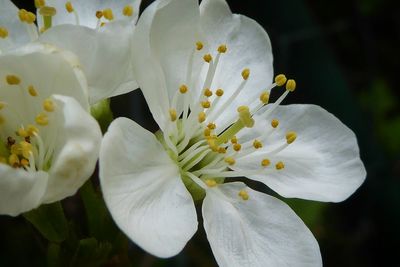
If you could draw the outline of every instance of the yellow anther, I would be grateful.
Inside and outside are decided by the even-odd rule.
[[[20,162],[21,166],[25,167],[29,166],[29,160],[28,160],[24,158],[23,159],[22,158]]]
[[[256,150],[257,149],[264,147],[263,146],[262,142],[256,139],[255,141],[254,139],[253,146]]]
[[[67,3],[66,1],[65,7],[68,13],[70,13],[74,12],[74,8],[71,2],[69,0]]]
[[[177,111],[174,109],[170,109],[169,112],[170,116],[170,120],[173,122],[176,121],[177,117]]]
[[[18,85],[22,82],[21,81],[19,77],[15,75],[7,75],[6,78],[6,82],[10,85]]]
[[[227,153],[226,152],[226,148],[222,147],[219,147],[218,149],[218,153],[223,154]]]
[[[28,125],[27,129],[26,129],[29,136],[31,136],[31,137],[36,135],[39,131],[37,127],[33,125]]]
[[[35,88],[33,88],[35,87],[31,85],[28,87],[28,91],[31,96],[37,96],[38,94]]]
[[[14,154],[11,154],[9,157],[9,165],[11,165],[13,167],[19,167],[20,163],[20,161],[18,155]]]
[[[217,186],[217,182],[215,180],[211,179],[207,179],[206,181],[205,179],[205,184],[209,187],[213,187]]]
[[[264,167],[266,167],[270,165],[270,160],[268,159],[264,159],[261,161],[261,165]]]
[[[36,19],[36,15],[31,12],[28,12],[28,11],[24,9],[20,9],[18,12],[18,16],[20,20],[20,21],[28,23],[29,24],[33,24]]]
[[[201,123],[205,121],[206,120],[206,116],[205,112],[200,112],[198,115],[198,122]]]
[[[211,54],[207,54],[203,56],[204,61],[208,63],[210,63],[211,62],[213,58],[212,58]]]
[[[5,107],[5,103],[4,102],[0,102],[0,110],[1,110]]]
[[[237,161],[233,158],[231,157],[227,157],[223,160],[230,165],[234,165],[236,162]]]
[[[25,141],[21,141],[20,144],[21,152],[23,157],[27,159],[29,159],[30,156],[32,152],[32,144],[29,143]]]
[[[247,200],[249,199],[249,195],[247,191],[243,189],[239,191],[238,196],[242,198],[242,199],[246,201]]]
[[[54,7],[47,6],[43,6],[39,11],[39,13],[43,16],[51,17],[56,15],[57,11]]]
[[[217,89],[216,91],[216,95],[219,97],[221,97],[224,93],[223,89]]]
[[[233,149],[237,152],[239,152],[241,149],[241,144],[237,143],[233,144]]]
[[[4,39],[8,37],[9,33],[7,29],[3,27],[0,27],[0,38],[3,38]]]
[[[44,5],[45,7],[46,2],[45,4],[45,0],[35,0],[34,3],[36,8],[38,9],[43,7]]]
[[[220,45],[218,48],[218,52],[221,53],[226,53],[227,49],[227,46],[224,44]]]
[[[277,128],[279,124],[279,120],[275,119],[274,118],[271,122],[271,126],[274,128]]]
[[[10,148],[10,152],[11,154],[20,155],[21,153],[21,148],[19,144],[12,144]]]
[[[241,113],[242,112],[249,112],[249,110],[248,106],[240,106],[237,108],[237,112]]]
[[[283,162],[281,161],[279,162],[275,165],[275,166],[277,170],[281,170],[285,168],[283,167],[285,167]]]
[[[211,129],[207,128],[206,127],[203,133],[205,137],[209,137],[211,134]]]
[[[247,68],[243,70],[241,74],[244,80],[247,80],[249,78],[250,74],[250,69]]]
[[[211,131],[212,130],[216,129],[216,124],[214,123],[210,123],[207,125],[207,129],[208,127]]]
[[[188,87],[185,85],[181,85],[179,88],[180,93],[184,94],[188,92]]]
[[[108,8],[103,10],[103,15],[105,19],[110,20],[110,21],[114,19],[114,17],[112,9]]]
[[[44,113],[40,113],[40,114],[36,116],[35,120],[38,125],[44,126],[48,125],[49,121],[49,120],[48,116]]]
[[[290,144],[294,142],[296,140],[297,136],[296,132],[290,131],[291,132],[287,132],[286,135],[286,139],[288,144]]]
[[[285,75],[284,74],[280,74],[275,77],[275,82],[277,85],[278,86],[282,86],[286,83],[287,79]]]
[[[103,12],[101,11],[96,11],[96,16],[99,20],[100,19],[103,17]]]
[[[236,136],[233,136],[231,139],[231,143],[234,144],[238,143],[238,140]]]
[[[25,138],[25,137],[29,136],[29,134],[27,130],[23,127],[21,127],[17,130],[16,134],[21,137]]]
[[[202,50],[204,46],[202,42],[198,41],[197,43],[196,41],[196,48],[198,51]]]
[[[295,80],[291,79],[289,79],[286,84],[286,90],[287,90],[291,92],[293,92],[296,88],[296,84]]]
[[[128,5],[124,7],[122,11],[122,14],[125,16],[129,17],[133,15],[134,11],[133,7],[130,5]]]
[[[210,108],[211,104],[210,101],[202,101],[201,104],[202,107],[206,109],[209,108]]]
[[[48,112],[52,112],[55,110],[55,106],[54,102],[51,99],[47,98],[49,99],[45,99],[43,102],[43,109]]]
[[[213,94],[213,92],[208,88],[207,87],[204,91],[204,96],[209,97],[211,97]]]
[[[239,113],[239,118],[241,122],[242,122],[244,126],[248,128],[252,128],[254,125],[254,119],[253,119],[248,107],[246,106],[240,106],[237,110]]]
[[[269,98],[270,96],[268,92],[263,92],[260,96],[259,100],[260,98],[260,100],[263,104],[267,104],[269,102]]]

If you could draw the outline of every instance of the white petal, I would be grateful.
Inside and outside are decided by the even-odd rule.
[[[221,106],[236,90],[243,80],[241,73],[246,68],[250,69],[250,75],[244,88],[238,96],[220,115],[216,122],[218,126],[226,122],[231,122],[237,115],[236,108],[241,105],[249,105],[253,102],[258,100],[260,93],[264,90],[272,83],[273,73],[273,68],[272,64],[273,60],[271,44],[268,36],[264,29],[255,21],[243,15],[232,14],[227,4],[224,0],[203,0],[200,6],[202,30],[207,39],[208,47],[212,54],[215,54],[218,47],[222,44],[227,44],[227,52],[221,56],[211,89],[222,88],[225,92],[218,105]],[[217,106],[215,111],[219,111]]]
[[[27,43],[31,40],[27,30],[27,24],[21,22],[18,16],[18,8],[9,0],[2,0],[0,3],[0,27],[5,27],[10,35],[4,39],[0,38],[0,53],[10,49],[12,49]]]
[[[248,188],[241,182],[220,185],[216,188],[209,189],[203,203],[204,226],[212,249],[219,266],[224,267],[249,267],[302,266],[306,267],[315,266],[322,266],[322,262],[318,244],[312,234],[297,215],[283,202],[275,198]],[[245,189],[249,196],[248,200],[243,200],[237,195],[241,189]]]
[[[135,89],[138,87],[134,79],[131,67],[131,40],[133,32],[133,26],[129,23],[125,21],[121,21],[112,23],[99,31],[84,27],[69,25],[62,25],[54,27],[45,32],[40,38],[41,42],[46,42],[71,51],[77,55],[88,80],[90,103],[93,104],[103,99],[122,93],[126,93]]]
[[[29,173],[24,170],[19,169],[15,169],[9,166],[0,163],[0,214],[15,216],[38,207],[41,203],[42,198],[45,192],[48,179],[48,174],[42,171],[33,173]]]
[[[159,257],[170,257],[179,253],[197,229],[197,218],[193,201],[180,178],[179,170],[175,162],[173,162],[155,136],[132,121],[125,118],[120,118],[113,121],[103,140],[100,155],[100,178],[104,197],[107,205],[116,223],[126,234],[131,239],[148,252]]]
[[[268,157],[274,165],[279,161],[284,162],[284,170],[269,172],[267,167],[265,175],[249,175],[248,178],[261,181],[283,196],[288,197],[294,197],[313,200],[337,202],[342,201],[351,195],[365,180],[366,172],[359,155],[357,140],[353,132],[331,114],[318,106],[310,105],[291,105],[278,107],[268,119],[255,116],[256,126],[249,131],[244,131],[243,135],[239,135],[240,143],[256,138],[266,130],[272,118],[278,119],[281,123],[274,132],[265,142],[264,151],[269,151],[278,144],[286,143],[285,135],[288,130],[297,132],[297,140],[279,153]],[[252,155],[247,156],[237,161],[233,169],[247,171],[260,169],[261,151]],[[274,168],[273,164],[270,168]]]
[[[60,200],[68,196],[75,194],[76,192],[92,174],[95,168],[99,153],[100,145],[102,136],[100,128],[96,120],[80,106],[76,100],[70,97],[58,95],[54,97],[56,101],[57,108],[61,110],[63,116],[62,121],[59,126],[54,157],[52,166],[49,171],[49,182],[46,194],[43,202],[48,203]]]

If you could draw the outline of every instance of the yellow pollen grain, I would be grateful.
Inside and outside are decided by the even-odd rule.
[[[208,63],[210,63],[211,62],[213,58],[212,58],[211,54],[207,54],[203,56],[204,61]]]
[[[101,11],[96,11],[96,14],[95,14],[98,19],[101,19],[103,16],[103,12]]]
[[[289,79],[286,84],[286,90],[287,90],[291,92],[293,92],[296,88],[296,84],[295,80],[291,79]]]
[[[21,79],[18,76],[14,75],[7,75],[6,78],[6,82],[10,85],[19,85],[21,83]]]
[[[226,152],[226,148],[222,147],[219,147],[218,149],[218,153],[223,154],[227,153]]]
[[[202,100],[201,105],[204,109],[206,109],[210,108],[211,104],[210,101],[203,101]]]
[[[177,111],[174,109],[170,109],[169,112],[170,116],[170,120],[173,122],[176,121],[177,117]]]
[[[36,135],[39,131],[37,127],[33,125],[28,125],[27,130],[29,136],[31,136],[31,137]]]
[[[124,16],[131,17],[133,15],[134,11],[133,7],[131,5],[127,5],[123,8],[122,13]]]
[[[282,86],[286,83],[287,79],[285,75],[284,74],[280,74],[275,77],[275,82],[277,86]]]
[[[219,46],[217,50],[219,53],[226,53],[227,51],[227,46],[224,44],[223,44]]]
[[[70,13],[74,12],[74,9],[72,4],[69,0],[67,3],[66,1],[65,7],[68,13]]]
[[[29,160],[28,160],[24,158],[23,159],[22,158],[20,162],[21,166],[25,167],[29,166]]]
[[[255,141],[254,139],[253,146],[255,149],[259,149],[263,147],[263,146],[262,142],[256,139]]]
[[[206,116],[205,112],[200,112],[198,115],[198,122],[201,123],[205,121],[206,120]]]
[[[39,13],[43,16],[47,16],[51,17],[56,15],[57,11],[54,7],[47,6],[43,6],[39,11]]]
[[[260,96],[259,100],[260,98],[260,100],[263,104],[267,104],[269,102],[269,98],[270,96],[268,92],[263,92]]]
[[[271,162],[270,161],[269,159],[263,159],[261,162],[261,166],[265,167],[269,166]]]
[[[279,162],[275,165],[275,166],[277,170],[281,170],[284,169],[285,166],[283,162],[281,161]]]
[[[31,85],[28,87],[28,91],[30,95],[34,97],[38,95],[37,91],[36,90],[33,85]]]
[[[20,163],[20,161],[18,155],[14,154],[11,154],[9,157],[8,162],[9,160],[9,165],[11,165],[13,167],[18,167]]]
[[[219,97],[221,97],[224,93],[223,89],[217,89],[216,91],[216,95]]]
[[[241,144],[237,143],[233,144],[233,149],[237,152],[239,152],[241,149]]]
[[[211,179],[207,179],[206,178],[205,183],[208,187],[213,187],[217,186],[217,182],[215,180]]]
[[[243,79],[246,80],[249,78],[250,74],[250,69],[247,68],[243,70],[241,74]]]
[[[204,91],[204,96],[209,97],[211,97],[213,94],[213,92],[208,88],[207,87]]]
[[[30,135],[29,134],[25,129],[24,127],[20,127],[17,131],[17,135],[24,138]]]
[[[181,85],[179,88],[180,93],[183,94],[187,93],[188,91],[188,87],[185,85]]]
[[[9,33],[7,29],[3,27],[0,27],[0,38],[3,38],[4,39],[8,37]]]
[[[212,130],[216,129],[216,124],[214,123],[210,123],[207,125],[207,129],[208,127],[211,131]]]
[[[197,43],[196,41],[196,48],[198,51],[202,50],[204,46],[202,42],[198,41]]]
[[[45,0],[35,0],[34,3],[36,8],[38,9],[43,7],[44,5],[45,7],[46,2],[45,4]]]
[[[103,14],[104,18],[110,21],[114,19],[114,17],[112,9],[108,8],[103,10]]]
[[[279,120],[275,119],[274,118],[271,122],[271,126],[274,128],[277,128],[279,125]]]
[[[37,115],[35,119],[36,123],[41,126],[45,126],[48,125],[49,121],[49,119],[47,115],[43,113],[41,113]]]
[[[224,160],[225,162],[232,166],[233,165],[237,162],[236,161],[234,158],[230,157],[226,157]]]
[[[232,144],[234,144],[238,143],[238,140],[236,136],[233,136],[230,141],[231,141]]]
[[[243,189],[239,191],[238,196],[242,198],[243,200],[247,201],[249,199],[249,195],[247,191]]]
[[[297,136],[296,132],[290,131],[291,132],[287,132],[286,135],[286,139],[288,144],[290,144],[294,142],[296,140]]]

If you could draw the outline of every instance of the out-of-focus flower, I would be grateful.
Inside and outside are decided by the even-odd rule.
[[[202,211],[206,233],[217,262],[222,266],[321,266],[322,262],[317,242],[305,225],[289,207],[276,198],[254,191],[241,182],[230,182],[233,177],[245,177],[262,182],[282,196],[334,202],[342,201],[354,192],[364,181],[366,173],[360,158],[355,134],[332,115],[315,105],[299,105],[279,106],[285,97],[296,88],[296,82],[278,74],[272,83],[273,75],[271,45],[267,34],[256,22],[244,16],[232,14],[224,0],[203,0],[199,8],[196,0],[161,0],[154,3],[144,12],[138,23],[133,41],[134,55],[133,69],[154,118],[160,127],[160,131],[154,135],[128,119],[120,118],[113,122],[103,140],[100,156],[100,177],[105,200],[117,224],[131,239],[148,252],[160,257],[169,257],[179,253],[197,229],[197,217],[193,201],[203,200]],[[285,87],[284,91],[274,103],[269,103],[270,91]]]
[[[88,112],[89,104],[87,100],[87,86],[85,78],[79,68],[74,67],[76,59],[69,53],[62,52],[46,46],[31,45],[0,56],[0,198],[0,214],[17,215],[35,208],[41,204],[54,202],[74,194],[83,183],[89,178],[93,171],[98,157],[98,145],[101,141],[101,132],[97,123]]]

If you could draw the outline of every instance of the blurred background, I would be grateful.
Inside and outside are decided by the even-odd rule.
[[[251,1],[227,0],[232,11],[253,18],[265,28],[272,40],[275,72],[295,78],[298,84],[298,90],[285,99],[285,103],[307,103],[320,105],[335,115],[355,132],[358,138],[362,158],[368,173],[367,179],[357,192],[344,202],[333,204],[293,199],[285,200],[307,224],[318,240],[325,266],[400,266],[398,259],[400,234],[400,119],[399,90],[395,90],[397,73],[400,69],[400,16],[394,0],[313,1],[309,0]],[[59,266],[50,262],[47,244],[29,223],[21,217],[15,218],[0,216],[0,266]],[[127,259],[103,248],[104,244],[98,246],[99,258],[105,250],[112,259],[104,262],[99,266],[128,266],[149,267],[176,266],[211,267],[216,266],[199,217],[199,231],[180,255],[168,260],[156,259],[131,243],[125,242]],[[111,103],[115,117],[122,116],[130,117],[152,131],[157,129],[140,92],[136,91],[127,96],[115,97]],[[68,218],[76,231],[78,240],[89,236],[90,219],[82,213],[86,204],[78,195],[62,202]],[[14,0],[19,7],[34,10],[31,1]],[[251,187],[270,193],[266,187],[253,183]],[[92,260],[81,266],[95,266]],[[144,0],[142,8],[153,1]],[[95,183],[95,193],[99,191]]]

